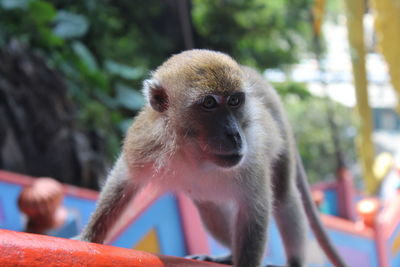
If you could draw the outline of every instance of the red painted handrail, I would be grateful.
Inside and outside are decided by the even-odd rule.
[[[202,266],[217,267],[223,267],[224,265],[202,262],[175,257],[157,255],[145,252],[85,242],[34,234],[23,233],[6,230],[0,230],[0,266],[5,267],[15,267],[19,266],[30,267],[49,267],[53,266],[66,267],[81,267],[85,266],[96,267],[102,266],[135,267],[198,267]]]

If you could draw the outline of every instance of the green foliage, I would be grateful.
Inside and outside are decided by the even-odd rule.
[[[57,13],[53,5],[45,1],[38,0],[36,1],[22,1],[2,0],[0,3],[0,16],[1,20],[0,27],[0,32],[1,36],[0,39],[4,40],[9,36],[18,36],[20,40],[32,44],[33,46],[48,47],[61,45],[63,41],[52,33],[51,27],[49,26],[54,19]]]
[[[72,99],[77,106],[78,124],[82,129],[89,131],[95,131],[106,139],[109,156],[113,156],[119,148],[120,138],[122,131],[120,125],[126,124],[126,116],[132,117],[144,104],[143,98],[136,90],[145,72],[143,67],[136,67],[120,63],[113,58],[109,58],[104,55],[96,54],[97,50],[89,48],[100,39],[100,30],[96,27],[104,27],[105,33],[121,22],[115,14],[109,18],[103,17],[114,11],[106,11],[108,7],[103,0],[98,5],[92,1],[87,1],[73,5],[67,5],[62,1],[26,0],[0,0],[0,46],[14,39],[19,40],[43,55],[48,61],[49,66],[59,70],[65,77]],[[98,17],[106,19],[102,23],[96,24]],[[86,40],[90,35],[90,41]]]
[[[57,36],[66,39],[70,39],[74,38],[81,37],[87,33],[88,27],[88,23],[85,17],[81,15],[72,13],[70,12],[61,10],[57,14],[54,20],[55,25],[53,29],[53,33]]]
[[[195,26],[202,39],[200,41],[204,47],[209,47],[226,52],[232,55],[242,63],[260,68],[277,67],[296,62],[299,50],[305,47],[308,40],[310,40],[309,13],[312,0],[285,0],[279,1],[257,0],[193,0],[193,9],[192,13]]]
[[[279,94],[284,98],[292,96],[296,96],[302,100],[307,100],[312,97],[311,93],[307,90],[306,85],[303,83],[297,82],[287,81],[285,82],[276,82],[272,84]]]
[[[295,82],[287,81],[279,83],[273,83],[273,85],[283,99],[296,139],[299,151],[306,169],[308,175],[309,181],[313,183],[318,181],[331,179],[336,170],[338,164],[333,143],[332,131],[328,122],[328,100],[323,98],[312,96],[306,88],[306,84]],[[351,109],[338,103],[331,103],[333,112],[333,119],[337,126],[337,134],[339,141],[339,145],[345,157],[345,164],[351,166],[356,161],[355,146],[354,140],[356,131],[355,126],[356,118]]]
[[[326,5],[326,14],[325,16],[330,20],[336,22],[339,20],[339,16],[342,15],[343,15],[345,2],[344,1],[336,0],[327,0]]]
[[[333,143],[331,130],[328,123],[327,116],[327,104],[325,99],[321,98],[311,97],[302,99],[295,95],[288,95],[284,100],[296,138],[299,147],[299,151],[303,160],[310,181],[314,182],[328,179],[336,171],[337,165]],[[355,127],[355,116],[351,109],[337,103],[333,103],[334,120],[338,129],[337,133],[339,138],[340,146],[345,156],[346,163],[349,166],[354,163],[356,159],[354,142],[356,130]]]

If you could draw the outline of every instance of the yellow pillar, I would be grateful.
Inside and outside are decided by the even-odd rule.
[[[372,168],[374,157],[374,147],[371,138],[372,128],[372,120],[371,111],[369,106],[365,62],[364,34],[363,29],[363,16],[365,8],[364,0],[345,0],[346,7],[347,23],[348,34],[353,72],[354,81],[356,92],[357,105],[356,109],[359,119],[359,134],[356,141],[357,146],[363,173],[366,189],[368,193],[373,194],[377,188],[377,181],[373,176]]]
[[[371,0],[375,13],[375,27],[377,32],[379,49],[384,56],[389,68],[389,72],[392,84],[396,92],[397,98],[399,101],[400,95],[400,48],[400,0]],[[398,101],[397,109],[400,113],[400,106]]]

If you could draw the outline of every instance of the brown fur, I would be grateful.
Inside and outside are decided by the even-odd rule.
[[[240,66],[230,57],[222,53],[206,50],[189,50],[172,57],[163,64],[154,72],[153,77],[161,83],[168,91],[172,92],[176,95],[186,94],[181,91],[190,88],[197,88],[201,94],[206,94],[215,91],[223,93],[229,93],[235,90],[240,90],[242,86],[242,72]]]

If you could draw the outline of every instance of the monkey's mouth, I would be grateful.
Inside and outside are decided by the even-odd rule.
[[[232,154],[214,154],[215,158],[216,164],[222,167],[232,167],[238,164],[241,160],[242,159],[243,155],[234,153]]]

